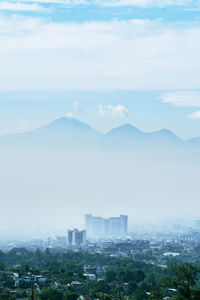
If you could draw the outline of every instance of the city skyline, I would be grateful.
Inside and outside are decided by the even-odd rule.
[[[107,237],[113,238],[126,237],[126,236],[128,232],[128,216],[126,215],[121,215],[118,217],[113,217],[105,218],[93,216],[92,214],[85,214],[84,218],[85,218],[84,226],[86,230],[88,238],[103,238]]]

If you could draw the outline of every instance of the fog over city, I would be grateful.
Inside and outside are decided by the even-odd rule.
[[[199,87],[200,71],[200,23],[199,18],[200,2],[192,0],[114,0],[110,1],[82,0],[9,0],[0,2],[0,202],[0,237],[13,237],[48,235],[49,232],[66,234],[68,228],[84,229],[84,214],[106,217],[129,215],[129,228],[132,232],[141,226],[173,223],[192,224],[200,217],[199,188],[200,150],[200,91]]]
[[[176,220],[186,221],[198,218],[199,202],[199,173],[200,161],[199,157],[200,149],[198,143],[182,141],[171,132],[165,130],[154,133],[144,133],[130,125],[125,125],[113,130],[106,134],[101,134],[84,123],[68,117],[64,117],[31,132],[0,137],[1,150],[0,163],[1,198],[2,202],[0,215],[1,223],[1,232],[17,231],[35,230],[39,228],[43,230],[62,230],[69,227],[78,226],[83,229],[84,213],[91,213],[97,216],[109,217],[124,214],[129,215],[130,223],[142,222],[151,224],[162,221],[176,222]]]
[[[200,96],[200,0],[0,0],[0,300],[190,300],[200,300]]]

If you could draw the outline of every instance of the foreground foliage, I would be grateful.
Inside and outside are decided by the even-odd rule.
[[[124,258],[117,258],[104,255],[79,252],[53,253],[47,249],[45,252],[39,250],[32,252],[22,248],[20,252],[14,249],[7,253],[0,252],[0,271],[14,272],[19,274],[19,277],[40,275],[46,278],[45,284],[38,284],[37,286],[25,280],[21,280],[17,288],[13,278],[9,277],[5,280],[1,280],[0,300],[14,300],[17,298],[27,298],[31,299],[33,290],[35,300],[53,300],[100,299],[143,300],[147,299],[158,300],[164,299],[189,300],[196,300],[200,299],[200,271],[199,266],[191,263],[174,264],[169,267],[162,268],[153,264],[135,260],[130,257]],[[89,280],[84,274],[84,265],[89,265],[93,272],[97,276],[97,280]],[[101,276],[97,271],[102,270]]]

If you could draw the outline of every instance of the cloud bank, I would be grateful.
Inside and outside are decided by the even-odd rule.
[[[61,23],[38,18],[14,16],[8,17],[0,16],[0,83],[0,91],[59,90],[125,90],[198,89],[200,77],[200,23],[189,23],[173,24],[165,23],[161,20],[153,20],[155,21],[137,19],[126,21],[120,21],[116,20],[104,22],[69,23],[65,22]]]
[[[177,92],[164,93],[161,97],[163,103],[169,103],[175,106],[180,107],[199,107],[200,105],[200,92],[198,91],[175,91]]]
[[[183,6],[192,4],[195,1],[191,0],[25,0],[16,0],[15,3],[22,2],[38,3],[47,4],[52,4],[73,5],[78,5],[82,4],[89,5],[93,5],[95,4],[101,6],[106,6],[110,7],[119,6],[126,6],[147,7],[154,7],[175,6]]]
[[[188,115],[188,118],[192,120],[196,120],[200,119],[200,111],[197,111]]]
[[[128,115],[128,109],[123,105],[111,106],[113,105],[102,106],[104,105],[100,104],[99,103],[98,110],[99,115],[103,115],[101,116],[108,115],[114,116],[127,117]]]
[[[14,11],[19,11],[36,12],[46,12],[46,9],[40,5],[36,3],[26,4],[28,3],[14,2],[13,2],[4,1],[0,2],[0,12],[1,10]]]
[[[119,6],[128,6],[145,7],[161,7],[168,6],[187,5],[191,4],[194,1],[190,0],[111,0],[109,1],[105,0],[103,1],[98,1],[98,3],[104,6],[112,6],[110,7]]]

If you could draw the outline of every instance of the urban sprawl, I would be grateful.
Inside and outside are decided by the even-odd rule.
[[[66,236],[49,237],[45,239],[30,240],[1,242],[0,259],[0,299],[31,299],[64,300],[123,299],[127,300],[160,299],[200,299],[200,283],[199,279],[200,271],[199,267],[200,261],[200,220],[195,221],[193,226],[176,224],[165,230],[163,226],[157,231],[149,226],[140,231],[132,233],[128,224],[128,215],[122,215],[116,217],[104,218],[86,214],[84,218],[85,227],[83,231],[77,228],[66,231]],[[184,267],[184,272],[194,276],[193,281],[194,285],[190,287],[192,298],[177,298],[181,292],[173,280],[166,285],[166,277],[175,280],[179,278]],[[176,271],[173,271],[173,266],[176,266]],[[180,273],[176,279],[177,273]]]

